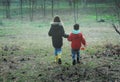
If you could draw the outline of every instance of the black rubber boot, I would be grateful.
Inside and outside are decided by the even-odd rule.
[[[75,65],[76,64],[76,60],[73,60],[72,64]]]
[[[84,64],[79,60],[81,59],[77,58],[77,63],[80,64]]]
[[[58,59],[58,64],[62,64],[61,58]]]
[[[80,63],[79,57],[77,57],[77,63]]]

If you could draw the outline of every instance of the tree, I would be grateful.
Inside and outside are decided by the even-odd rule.
[[[11,18],[10,11],[11,0],[3,0],[2,2],[5,10],[6,18]]]
[[[58,9],[57,8],[57,13],[60,11],[58,10],[60,6],[60,0],[56,0],[56,4]]]
[[[54,8],[54,0],[51,0],[52,7],[51,5],[52,13],[52,18],[54,15],[54,10],[53,12]]]
[[[114,10],[116,15],[116,19],[118,19],[119,26],[117,26],[113,23],[112,25],[117,33],[120,35],[120,30],[118,30],[118,27],[120,27],[120,0],[114,0],[115,5],[115,9]]]
[[[87,0],[81,0],[81,2],[84,8],[85,7],[87,6]]]
[[[120,24],[120,1],[118,0],[114,0],[115,5],[115,9],[114,10],[116,15],[116,19],[117,17]]]
[[[2,4],[2,0],[0,0],[0,12],[1,10],[0,14],[3,12],[2,9],[3,11],[2,7],[3,9]]]
[[[70,7],[72,7],[72,2],[74,1],[70,0],[67,0]]]
[[[96,22],[98,20],[98,16],[97,5],[97,0],[95,3],[95,7],[96,17]]]
[[[33,21],[33,16],[34,12],[33,14],[34,9],[34,5],[36,0],[29,0],[29,9],[30,13],[29,11],[30,15],[30,21]]]
[[[73,0],[73,4],[74,16],[74,21],[76,24],[78,17],[78,4],[79,0]]]
[[[21,20],[23,17],[23,0],[20,0],[20,8],[21,16]]]
[[[46,0],[42,0],[45,2],[43,2],[44,6],[43,4],[44,13],[44,16],[46,16]]]
[[[112,25],[116,32],[120,35],[120,32],[114,23]]]

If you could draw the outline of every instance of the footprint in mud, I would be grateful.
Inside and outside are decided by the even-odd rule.
[[[3,58],[3,62],[7,62],[7,59],[5,58]]]
[[[15,77],[10,78],[13,80],[14,80],[17,78]]]
[[[18,60],[22,62],[25,61],[25,58],[21,58],[22,59]]]
[[[27,73],[24,71],[20,73],[25,74]]]
[[[31,58],[27,57],[29,58],[22,58],[18,61],[22,62],[31,60]]]
[[[41,77],[42,75],[43,74],[39,74],[38,77]]]

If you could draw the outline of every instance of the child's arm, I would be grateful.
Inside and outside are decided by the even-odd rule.
[[[53,30],[51,26],[50,29],[48,33],[49,36],[52,36]]]
[[[64,28],[65,27],[61,26],[61,32],[62,30],[61,34],[64,38],[68,38],[69,35],[65,33]]]
[[[72,39],[71,34],[70,34],[67,39],[69,40],[67,41],[72,41]]]
[[[64,38],[68,38],[70,36],[68,34],[64,34],[63,36]]]
[[[86,41],[83,35],[82,36],[82,43],[84,46],[85,48],[86,46]]]

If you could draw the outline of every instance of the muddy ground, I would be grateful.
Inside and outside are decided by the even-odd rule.
[[[103,48],[105,48],[102,52],[98,51],[94,54],[96,55],[89,56],[87,57],[83,57],[82,60],[83,64],[74,66],[67,67],[63,67],[61,68],[61,72],[57,74],[53,74],[53,79],[56,78],[55,81],[56,82],[58,81],[59,82],[58,80],[60,80],[60,82],[120,82],[120,46],[118,45],[114,45],[114,46],[111,44],[107,44],[109,45],[105,45],[105,47]],[[92,65],[88,65],[84,63],[87,59],[88,61],[86,62],[96,61],[97,63],[97,65],[96,66]]]
[[[55,63],[51,62],[47,63],[43,61],[44,62],[36,62],[37,56],[33,55],[34,56],[18,56],[10,55],[12,56],[7,56],[3,53],[1,54],[0,61],[0,82],[120,82],[120,45],[115,45],[109,44],[102,47],[104,48],[102,52],[98,50],[95,54],[89,55],[88,54],[82,55],[81,59],[83,63],[82,64],[78,64],[74,66],[67,62],[63,62],[62,65],[59,65]],[[7,46],[3,46],[5,47],[2,47],[3,51],[8,51],[8,49],[11,49],[12,52],[9,54],[14,54],[14,51],[20,50],[19,49],[19,47],[15,46],[8,48]]]

